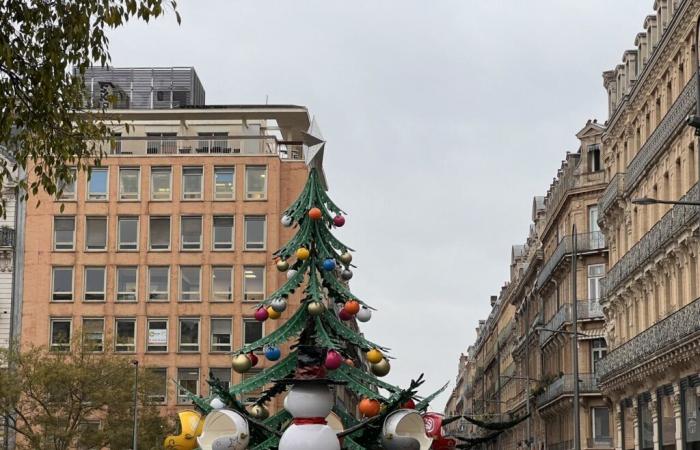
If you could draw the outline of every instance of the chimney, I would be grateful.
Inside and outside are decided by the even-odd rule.
[[[497,296],[491,296],[490,299],[490,303],[492,307],[496,304],[497,298]]]

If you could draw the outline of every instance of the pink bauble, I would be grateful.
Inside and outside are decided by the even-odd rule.
[[[254,316],[256,320],[261,321],[261,322],[267,320],[269,316],[269,314],[266,308],[262,307],[257,310],[256,311]]]
[[[345,223],[345,218],[341,215],[337,215],[333,218],[333,222],[336,227],[342,227]]]
[[[343,361],[342,356],[338,352],[330,349],[327,353],[325,360],[325,367],[330,370],[336,370],[342,365]]]
[[[338,316],[341,320],[346,321],[351,320],[353,316],[350,314],[349,314],[344,308],[339,311]]]

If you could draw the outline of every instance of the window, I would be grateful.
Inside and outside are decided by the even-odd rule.
[[[190,404],[191,401],[188,395],[188,392],[194,395],[199,395],[199,368],[178,368],[178,373],[177,382],[182,388],[178,387],[178,395],[177,400],[179,404]]]
[[[265,250],[265,240],[266,216],[245,216],[245,250]]]
[[[202,244],[202,220],[201,216],[194,216],[190,217],[181,217],[181,250],[201,250]]]
[[[226,388],[230,387],[231,381],[231,368],[211,368],[210,371],[213,378],[217,379],[222,382],[222,383]]]
[[[167,403],[167,389],[168,385],[167,372],[167,368],[147,368],[148,372],[154,381],[154,382],[150,387],[148,394],[148,399],[151,404],[163,404]]]
[[[214,198],[217,200],[233,200],[235,196],[235,171],[233,167],[214,167]]]
[[[117,286],[116,301],[137,301],[137,267],[133,266],[128,267],[117,267],[116,284]]]
[[[167,352],[168,346],[168,320],[164,318],[160,319],[148,319],[147,327],[147,346],[146,350],[149,352]]]
[[[232,320],[225,318],[212,318],[210,323],[211,327],[211,352],[230,352],[232,344]]]
[[[199,352],[199,326],[200,322],[199,318],[184,318],[179,321],[179,352]]]
[[[83,319],[83,327],[82,331],[83,335],[83,343],[88,351],[102,352],[104,348],[104,319],[100,318],[90,318],[88,319]]]
[[[212,281],[211,292],[212,290],[211,299],[213,301],[233,301],[233,290],[232,281],[233,267],[212,267]]]
[[[201,281],[200,277],[201,275],[201,267],[197,266],[180,266],[180,301],[200,301],[201,299],[200,291]]]
[[[63,318],[61,319],[51,319],[50,324],[50,347],[51,351],[70,351],[70,346],[72,322],[70,318]]]
[[[54,250],[74,250],[75,232],[75,217],[54,217]]]
[[[252,266],[245,266],[244,269],[243,291],[244,296],[243,301],[260,301],[264,299],[265,295],[265,274],[264,267]]]
[[[138,250],[138,239],[139,217],[118,217],[118,246],[120,251],[129,250]]]
[[[600,146],[596,144],[588,146],[588,166],[589,172],[596,172],[602,170]]]
[[[258,321],[254,319],[243,319],[243,333],[244,345],[252,343],[262,338],[263,336],[263,323]]]
[[[73,301],[73,267],[54,267],[52,270],[52,301]]]
[[[588,296],[589,300],[599,301],[601,293],[601,281],[605,274],[605,264],[596,264],[594,265],[590,265],[587,267],[588,279]]]
[[[84,274],[84,301],[105,301],[105,267],[85,267]]]
[[[151,170],[151,200],[171,200],[171,167],[153,167]]]
[[[149,267],[149,300],[154,301],[169,301],[169,266],[161,266],[159,267]]]
[[[136,351],[136,319],[132,318],[117,318],[115,321],[115,352],[132,353]]]
[[[120,168],[119,173],[119,200],[138,200],[140,191],[140,169],[136,167],[137,168]]]
[[[86,217],[86,250],[98,251],[101,250],[106,250],[107,240],[107,217]]]
[[[150,225],[149,229],[150,233],[150,250],[169,250],[170,246],[170,217],[150,217]]]
[[[182,172],[182,196],[183,200],[198,200],[202,198],[202,167],[183,167]]]
[[[76,168],[70,168],[69,171],[71,182],[57,181],[57,190],[60,194],[59,195],[59,200],[76,200],[76,188],[77,172]]]
[[[259,397],[263,394],[263,387],[244,393],[242,397],[242,402],[247,405],[252,404],[257,401]],[[261,369],[250,369],[249,371],[242,375],[242,381],[244,382],[249,379],[258,375],[261,371]]]
[[[610,430],[609,409],[606,407],[595,407],[591,408],[592,416],[592,433],[595,444],[612,444]]]
[[[234,219],[233,216],[213,216],[213,230],[212,234],[213,244],[213,250],[228,250],[233,249],[234,223]]]
[[[92,168],[88,181],[88,200],[108,200],[108,175],[109,173],[107,168]]]
[[[605,339],[593,339],[591,342],[591,349],[592,367],[595,368],[596,362],[600,360],[606,356],[607,352],[607,347]]]
[[[266,166],[246,166],[246,177],[245,181],[246,199],[249,200],[266,200],[266,193],[267,185],[266,180],[267,170]]]

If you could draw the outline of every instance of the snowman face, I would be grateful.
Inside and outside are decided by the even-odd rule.
[[[334,401],[333,395],[328,387],[324,385],[295,385],[290,391],[285,399],[284,404],[285,409],[297,418],[321,417],[324,418],[331,412]]]

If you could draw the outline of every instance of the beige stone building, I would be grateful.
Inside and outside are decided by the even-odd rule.
[[[656,0],[654,4],[654,13],[643,20],[643,31],[636,36],[634,49],[624,51],[622,64],[604,73],[605,87],[609,95],[609,119],[603,138],[603,162],[609,184],[600,201],[600,223],[610,245],[610,268],[604,280],[604,306],[607,322],[607,335],[610,351],[596,367],[599,383],[614,409],[615,424],[613,430],[615,448],[632,450],[671,449],[700,449],[700,429],[697,422],[700,409],[700,332],[698,208],[679,205],[637,205],[632,200],[647,197],[673,201],[698,198],[698,141],[684,120],[694,110],[697,94],[695,24],[700,12],[698,0]]]

